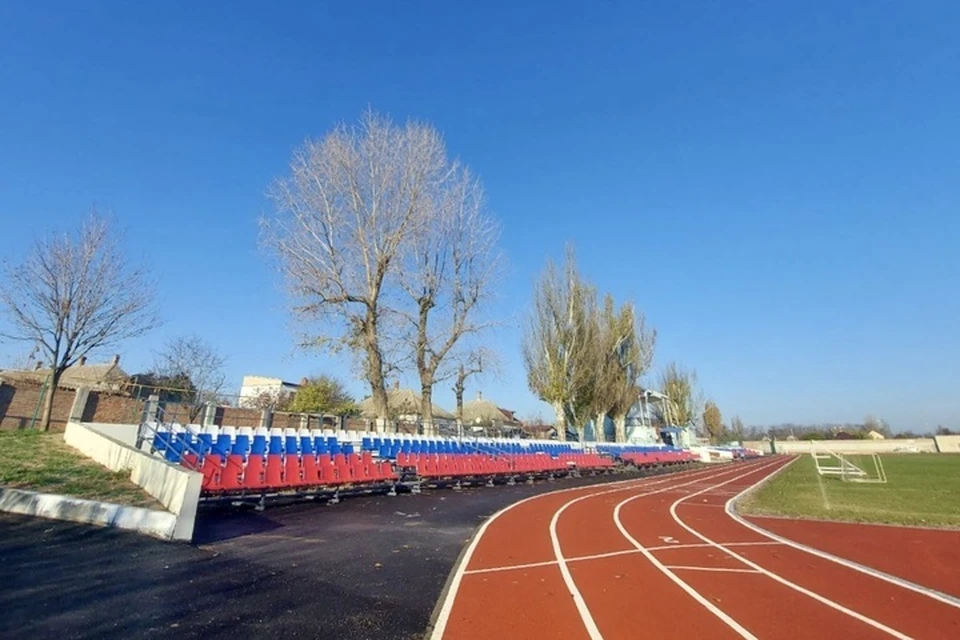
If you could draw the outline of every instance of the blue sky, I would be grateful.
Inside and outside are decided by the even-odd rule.
[[[371,107],[402,121],[411,117],[431,121],[445,134],[449,150],[479,172],[503,229],[503,248],[511,263],[497,305],[515,326],[526,309],[534,280],[548,256],[560,257],[564,241],[574,242],[585,274],[620,299],[633,299],[659,331],[655,369],[674,359],[698,370],[702,387],[727,416],[738,412],[748,424],[860,420],[870,412],[903,429],[960,424],[960,295],[960,119],[960,5],[954,2],[638,3],[303,3],[65,3],[16,1],[0,4],[0,255],[17,260],[33,237],[52,229],[73,228],[92,204],[111,211],[126,227],[130,254],[151,264],[165,325],[122,349],[127,370],[146,368],[159,344],[175,334],[198,333],[228,356],[231,387],[247,372],[291,378],[322,372],[339,373],[362,395],[347,365],[313,353],[298,353],[278,281],[257,249],[257,217],[269,206],[263,192],[285,170],[294,146]],[[519,328],[508,326],[491,338],[505,359],[503,379],[483,381],[484,394],[524,415],[545,408],[528,392],[519,356]],[[20,354],[23,347],[0,342],[0,364]],[[437,400],[451,406],[453,393],[441,390]]]

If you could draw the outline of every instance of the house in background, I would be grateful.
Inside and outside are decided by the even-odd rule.
[[[417,434],[421,429],[421,395],[412,389],[406,388],[400,388],[397,382],[393,388],[387,390],[388,411],[394,422],[397,432]],[[432,418],[436,429],[440,432],[447,430],[454,420],[454,415],[433,403],[432,408]],[[361,418],[369,421],[368,428],[374,429],[373,423],[377,417],[375,412],[372,397],[367,397],[359,403]]]
[[[87,357],[82,357],[76,364],[66,369],[61,376],[58,388],[74,389],[85,387],[95,391],[111,391],[116,392],[123,389],[130,377],[119,365],[120,355],[115,355],[109,363],[87,364]],[[39,384],[44,384],[49,378],[52,370],[48,368],[42,368],[42,364],[38,362],[36,368],[32,370],[8,370],[0,371],[0,379],[12,383],[23,382]]]
[[[292,397],[305,381],[303,379],[300,384],[283,381],[279,378],[249,375],[243,377],[238,403],[239,408],[258,408],[265,398],[275,403],[285,398]]]
[[[483,398],[482,392],[478,392],[477,398],[463,404],[463,424],[467,434],[495,436],[515,436],[520,434],[522,424],[515,416],[513,411],[504,409],[494,402]]]

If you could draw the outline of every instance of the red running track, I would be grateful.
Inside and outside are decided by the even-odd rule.
[[[456,570],[440,606],[431,635],[432,639],[515,638],[570,638],[591,640],[646,637],[665,638],[960,638],[960,600],[922,584],[905,581],[906,572],[869,570],[870,558],[861,555],[852,563],[772,534],[730,512],[733,499],[792,461],[779,457],[663,476],[553,492],[524,500],[496,514],[479,529]]]

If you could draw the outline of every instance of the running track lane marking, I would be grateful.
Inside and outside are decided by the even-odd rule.
[[[931,598],[942,603],[955,607],[960,609],[960,599],[948,594],[907,580],[800,543],[772,532],[746,519],[736,512],[735,503],[749,491],[772,478],[794,462],[792,461],[765,478],[761,482],[742,491],[727,501],[725,505],[726,514],[739,524],[778,543],[783,544],[895,585]]]
[[[590,486],[586,486],[565,488],[528,497],[511,504],[496,512],[481,525],[460,560],[451,579],[441,607],[437,615],[435,624],[430,635],[431,640],[440,640],[444,634],[463,576],[476,548],[488,527],[501,516],[505,513],[520,505],[538,498],[579,490],[590,490]],[[660,476],[650,476],[642,478],[634,478],[605,484],[602,486],[624,485],[632,482],[636,486],[642,486],[643,481],[662,480],[666,477],[674,478],[701,475],[714,470],[710,469],[699,469],[670,474],[664,474]]]
[[[695,600],[742,637],[748,640],[759,640],[753,634],[699,593],[662,563],[646,548],[627,531],[622,522],[620,516],[622,508],[637,497],[633,497],[620,502],[616,506],[613,513],[614,522],[621,534],[661,572]],[[765,470],[777,463],[773,463],[753,468],[748,472],[734,477],[729,482],[746,476],[759,470]]]
[[[760,572],[752,569],[727,568],[713,567],[689,566],[671,565],[664,565],[667,569],[674,570],[686,570],[712,572],[737,573],[760,574]]]
[[[464,574],[469,575],[500,572],[549,566],[557,564],[556,560],[529,563],[470,570],[466,570]],[[586,561],[640,553],[637,549],[628,549],[619,551],[566,558],[567,563]],[[681,544],[652,547],[646,547],[650,551],[711,547],[703,542],[693,544]],[[772,546],[781,544],[773,541],[766,542],[741,542],[723,543],[728,546]]]
[[[817,593],[796,584],[777,574],[770,571],[712,540],[685,523],[677,514],[676,510],[677,506],[686,500],[700,494],[696,493],[676,500],[670,507],[670,513],[675,522],[691,534],[768,577],[827,606],[843,613],[901,640],[910,640],[910,636],[906,635],[871,618],[846,607]],[[761,483],[765,477],[750,485],[749,489]],[[728,484],[737,478],[722,482],[720,486]],[[699,493],[705,493],[711,489],[705,489]]]
[[[555,511],[549,526],[552,548],[562,577],[572,598],[587,632],[591,640],[602,640],[603,638],[588,607],[569,570],[567,560],[563,555],[557,531],[557,525],[561,516],[570,506],[589,498],[593,498],[623,490],[624,489],[615,489],[586,494],[573,499],[565,503]],[[695,484],[702,481],[703,477],[698,477],[688,482],[669,486],[635,495],[636,498],[672,491],[678,488]],[[730,470],[723,470],[708,478],[724,475]]]

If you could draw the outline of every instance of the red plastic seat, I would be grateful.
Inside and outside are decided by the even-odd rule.
[[[238,454],[229,454],[221,472],[220,488],[225,491],[235,491],[242,488],[241,477],[244,469],[243,456]]]
[[[208,454],[204,459],[200,470],[203,475],[202,489],[206,491],[212,491],[220,488],[221,466],[221,457],[217,454]]]
[[[245,467],[241,484],[244,489],[262,489],[264,486],[263,474],[264,470],[264,460],[262,455],[256,454],[251,454]]]
[[[283,462],[281,454],[268,454],[266,462],[266,467],[264,481],[266,488],[275,489],[279,489],[283,487]]]
[[[284,464],[284,468],[283,485],[287,487],[293,487],[302,486],[303,482],[301,474],[300,458],[296,455],[292,455],[288,454],[285,459]]]
[[[307,454],[303,456],[301,461],[303,481],[305,485],[315,485],[320,484],[319,470],[316,458],[312,455]]]
[[[328,454],[321,454],[318,459],[318,478],[322,484],[336,484],[337,480],[335,469],[331,456]]]

